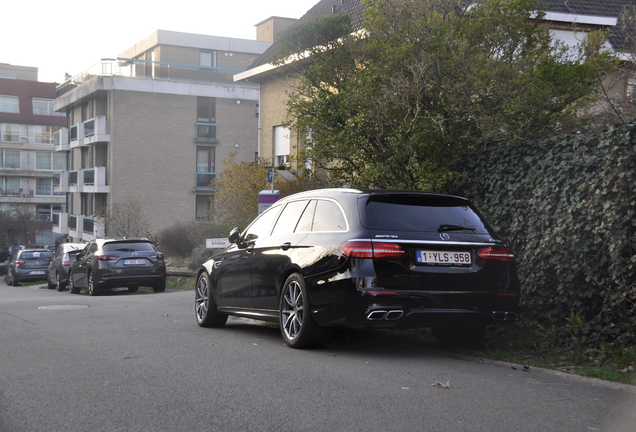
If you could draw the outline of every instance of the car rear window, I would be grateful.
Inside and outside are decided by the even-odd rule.
[[[404,195],[382,196],[371,196],[366,205],[366,226],[370,229],[405,231],[438,232],[442,226],[464,227],[474,233],[488,234],[488,229],[485,223],[467,201],[451,197],[445,197],[414,195]]]
[[[39,252],[35,251],[37,252],[25,252],[20,255],[20,259],[23,260],[35,260],[46,259],[51,260],[53,255],[49,252]]]
[[[113,243],[107,243],[103,245],[103,250],[106,252],[151,252],[156,250],[152,243],[144,242],[115,242]]]

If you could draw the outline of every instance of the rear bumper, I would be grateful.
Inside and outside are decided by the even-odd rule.
[[[109,288],[135,286],[154,286],[166,281],[166,275],[147,275],[123,276],[105,275],[96,282],[98,287]]]

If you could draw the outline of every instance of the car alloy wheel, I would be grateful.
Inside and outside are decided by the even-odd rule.
[[[209,275],[205,271],[199,275],[196,283],[195,298],[195,310],[197,322],[201,327],[222,327],[226,323],[228,316],[218,312],[211,290]]]
[[[310,314],[310,307],[309,298],[304,280],[300,274],[294,272],[285,282],[281,296],[279,308],[280,314],[280,323],[281,333],[286,344],[293,348],[321,347],[327,343],[331,333],[330,329],[319,327],[314,321]]]
[[[90,297],[91,296],[96,296],[100,294],[100,292],[94,284],[94,281],[92,272],[88,272],[87,279],[87,284]]]

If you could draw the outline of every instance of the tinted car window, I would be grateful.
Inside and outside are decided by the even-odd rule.
[[[345,231],[347,228],[346,220],[339,206],[334,201],[318,200],[316,206],[312,231]]]
[[[291,202],[285,206],[272,232],[272,235],[282,235],[292,233],[295,229],[301,215],[307,206],[309,200],[303,200]]]
[[[316,205],[317,200],[311,200],[309,204],[305,209],[297,225],[295,232],[310,232],[312,229],[313,222]]]
[[[37,252],[25,252],[20,255],[20,259],[23,260],[27,260],[34,259],[32,260],[44,259],[51,260],[53,255],[49,252],[39,252],[35,251]]]
[[[476,233],[488,233],[487,227],[477,214],[465,201],[446,197],[423,197],[404,195],[387,197],[372,197],[366,204],[366,225],[371,229],[417,231],[438,231],[442,225],[464,227]]]
[[[155,251],[155,248],[152,243],[144,242],[114,242],[112,243],[107,243],[103,245],[103,251],[108,252],[118,252],[151,251]]]
[[[274,220],[278,213],[280,206],[272,207],[267,210],[258,217],[248,228],[244,236],[244,241],[253,241],[259,238],[267,236]]]

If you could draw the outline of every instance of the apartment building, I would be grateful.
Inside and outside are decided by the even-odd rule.
[[[6,240],[42,244],[55,242],[51,223],[53,213],[64,211],[65,197],[53,192],[56,181],[55,172],[66,169],[66,158],[62,155],[55,153],[54,139],[59,130],[66,125],[65,113],[56,113],[53,108],[56,91],[56,83],[38,82],[38,68],[0,63],[0,209],[22,213],[29,226],[21,238],[12,238]]]
[[[54,231],[66,235],[74,241],[87,241],[107,234],[100,216],[120,204],[133,204],[141,209],[154,234],[178,222],[208,219],[214,191],[210,184],[223,167],[222,161],[235,152],[237,161],[253,162],[257,159],[258,141],[259,90],[257,83],[233,83],[233,75],[241,71],[270,46],[271,42],[220,37],[158,30],[114,59],[104,59],[93,67],[58,86],[54,109],[67,114],[68,124],[60,132],[60,139],[55,148],[58,153],[66,155],[69,168],[60,174],[58,191],[67,195],[67,210],[54,214]]]

